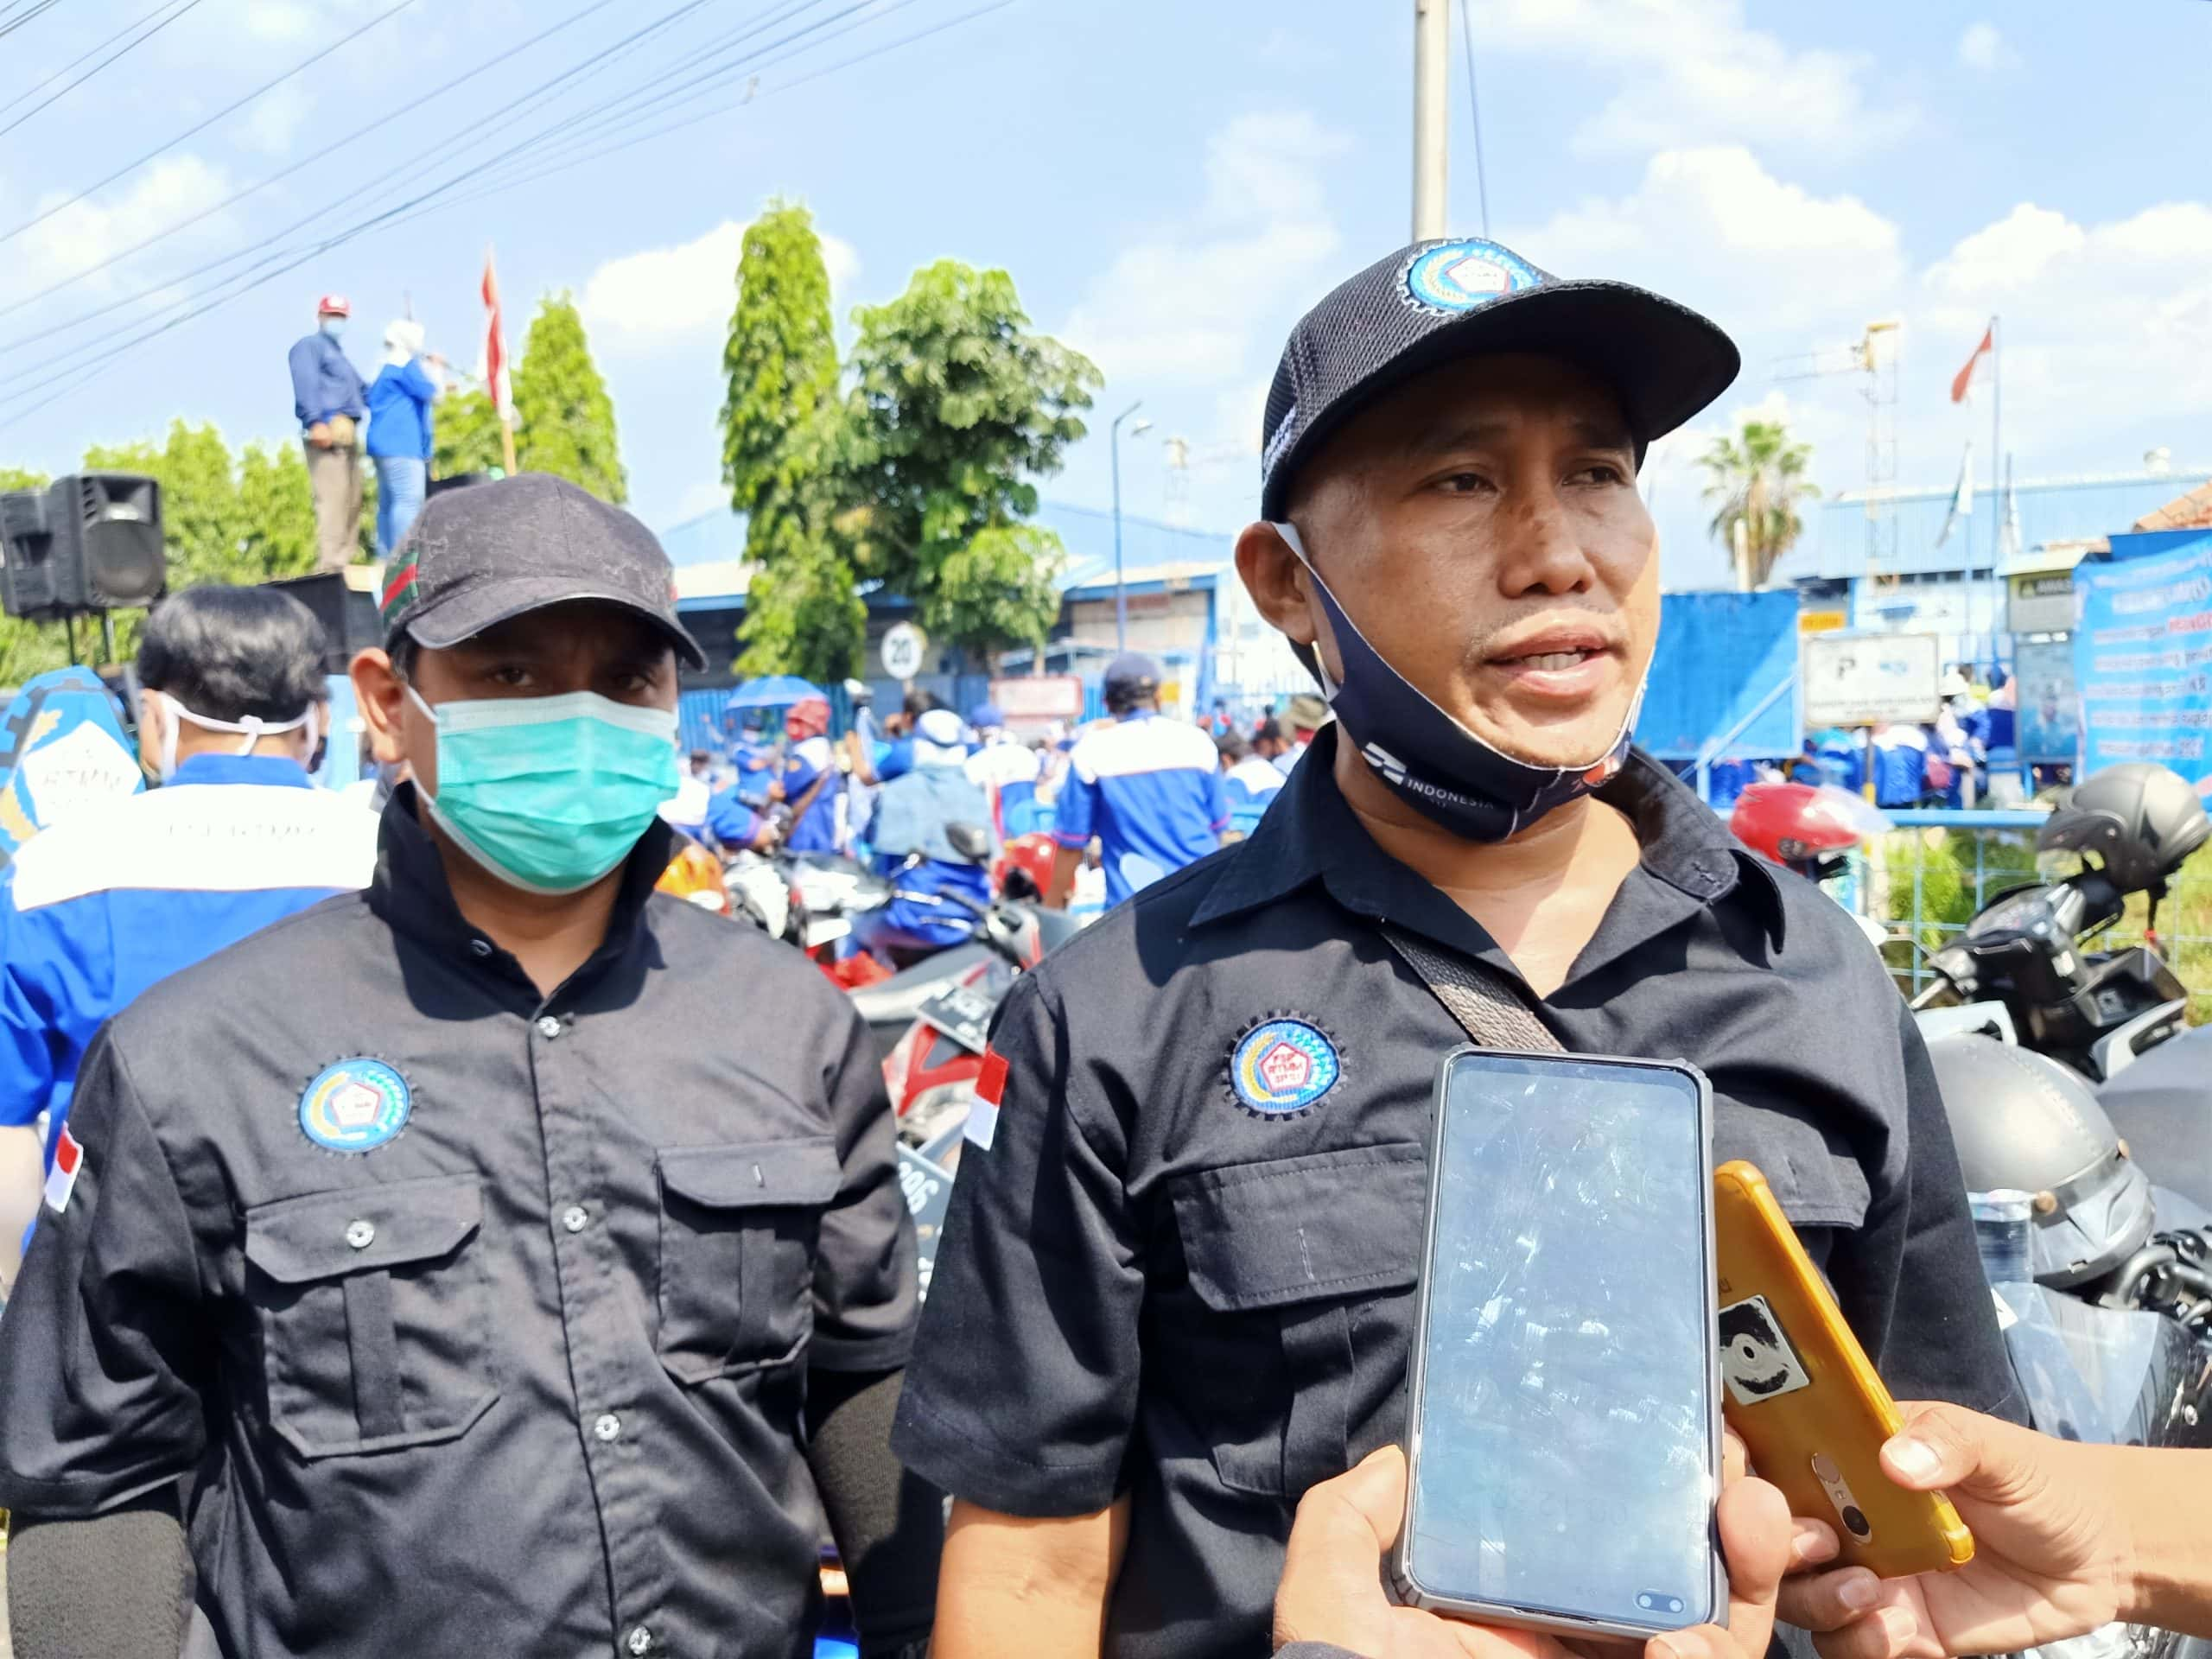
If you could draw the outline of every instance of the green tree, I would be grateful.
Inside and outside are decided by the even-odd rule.
[[[605,384],[591,359],[582,322],[570,295],[545,298],[529,329],[522,358],[514,372],[512,391],[519,468],[563,477],[616,505],[626,501],[626,478],[620,462],[614,412]]]
[[[85,470],[136,473],[152,476],[160,485],[169,587],[175,588],[207,582],[246,582],[269,574],[252,564],[245,552],[247,527],[232,457],[219,432],[211,423],[193,427],[180,418],[172,423],[166,442],[160,448],[145,441],[114,446],[93,446],[85,453]]]
[[[1720,504],[1711,523],[1712,534],[1729,550],[1739,588],[1748,592],[1761,587],[1803,531],[1797,502],[1820,495],[1819,488],[1805,477],[1811,451],[1809,444],[1792,442],[1783,423],[1746,420],[1736,436],[1718,436],[1697,462],[1708,474],[1703,499]]]
[[[0,691],[20,687],[26,680],[69,662],[65,629],[59,624],[34,622],[0,615]],[[46,474],[0,465],[0,493],[42,488],[50,481]]]
[[[798,673],[816,679],[842,678],[853,672],[865,639],[866,614],[839,522],[836,462],[843,449],[829,279],[818,238],[805,208],[774,200],[746,232],[736,276],[737,298],[725,342],[724,476],[734,509],[747,514],[747,558],[755,567],[739,639],[744,648],[738,670],[750,674]]]
[[[1034,480],[1058,470],[1068,446],[1084,435],[1080,418],[1102,377],[1087,358],[1047,337],[1030,334],[1010,275],[944,260],[916,272],[904,295],[884,306],[861,309],[839,492],[856,534],[855,569],[918,602],[925,628],[955,643],[984,654],[1013,642],[1042,644],[1058,611],[1052,578],[1065,556],[1055,534],[1025,524],[1038,506]]]
[[[310,573],[316,564],[316,537],[311,490],[304,459],[299,446],[291,442],[250,443],[241,456],[238,485],[238,513],[242,530],[238,556],[245,565],[265,576],[289,576]],[[365,521],[372,522],[372,512],[365,512]]]
[[[498,415],[488,392],[480,387],[451,391],[438,400],[434,408],[432,478],[448,478],[468,473],[499,473],[505,467]]]

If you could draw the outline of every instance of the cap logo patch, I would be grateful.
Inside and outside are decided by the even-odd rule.
[[[349,1154],[366,1153],[398,1135],[411,1113],[411,1089],[398,1071],[387,1063],[364,1056],[334,1062],[315,1076],[299,1098],[298,1116],[302,1129],[312,1142],[329,1151]]]
[[[398,610],[413,600],[418,589],[418,563],[412,560],[393,572],[387,580],[379,604],[380,616],[388,624]]]
[[[1232,1048],[1229,1070],[1232,1090],[1239,1103],[1255,1115],[1271,1117],[1297,1114],[1317,1103],[1333,1088],[1342,1075],[1342,1058],[1334,1042],[1313,1022],[1292,1015],[1271,1015],[1249,1029]]]
[[[1538,286],[1542,278],[1521,258],[1498,245],[1478,238],[1443,243],[1415,255],[1407,268],[1405,283],[1408,302],[1424,309],[1446,315],[1468,312],[1504,296]]]

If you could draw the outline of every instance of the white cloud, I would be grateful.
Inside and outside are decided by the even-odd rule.
[[[626,256],[601,264],[587,280],[579,304],[597,340],[604,338],[613,349],[658,350],[727,327],[734,302],[734,279],[746,226],[730,219],[690,242]],[[842,238],[823,235],[823,251],[834,295],[848,289],[861,268],[857,251]]]
[[[313,30],[318,13],[315,8],[296,0],[253,0],[244,9],[246,32],[261,40],[284,41],[304,39]]]
[[[715,480],[702,480],[690,485],[683,493],[668,518],[669,524],[683,524],[720,509],[728,511],[729,505],[728,487]]]
[[[157,161],[137,176],[136,182],[120,197],[74,203],[27,232],[21,240],[21,259],[8,261],[20,287],[41,287],[88,268],[218,202],[231,193],[231,183],[219,169],[194,156],[181,155]],[[195,240],[222,235],[228,216],[218,213],[184,233]],[[105,272],[87,280],[84,292],[102,293],[130,272]],[[67,195],[57,190],[36,202],[40,213]]]
[[[1957,45],[1957,60],[1965,67],[1986,73],[2012,67],[2018,60],[1993,24],[1985,20],[1971,23],[1962,33]]]
[[[1707,311],[1732,332],[1822,327],[1861,315],[1866,305],[1881,302],[1904,273],[1897,227],[1853,195],[1820,196],[1772,175],[1749,150],[1736,146],[1664,151],[1651,159],[1636,191],[1624,197],[1587,199],[1540,226],[1509,233],[1505,239],[1547,268],[1567,276],[1612,276],[1638,281]]]
[[[296,82],[288,82],[273,89],[256,102],[240,134],[240,143],[246,148],[279,158],[290,153],[295,138],[311,110],[308,95]]]
[[[1197,213],[1128,247],[1090,284],[1058,334],[1096,360],[1111,384],[1206,385],[1244,372],[1258,332],[1278,337],[1286,306],[1310,302],[1338,264],[1342,236],[1325,204],[1317,175],[1321,164],[1343,153],[1348,142],[1301,111],[1236,117],[1210,140],[1205,165],[1206,198]]]
[[[1607,103],[1575,129],[1570,142],[1578,151],[1594,154],[1644,153],[1667,147],[1723,141],[1751,142],[1773,150],[1834,160],[1891,143],[1911,125],[1910,111],[1871,102],[1866,86],[1875,65],[1872,54],[1787,48],[1777,36],[1746,23],[1744,0],[1499,0],[1484,9],[1476,41],[1479,50],[1526,51],[1572,58],[1581,67],[1611,73],[1621,84]]]

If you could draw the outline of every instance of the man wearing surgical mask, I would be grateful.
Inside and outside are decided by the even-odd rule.
[[[385,810],[374,881],[168,982],[114,1022],[86,1059],[75,1108],[80,1159],[49,1210],[0,1334],[0,1502],[16,1513],[10,1576],[18,1657],[176,1656],[175,1627],[189,1611],[186,1653],[789,1656],[817,1618],[823,1520],[845,1560],[866,1654],[900,1654],[929,1630],[940,1512],[935,1497],[899,1475],[885,1446],[917,1304],[915,1240],[895,1175],[893,1124],[866,1025],[810,963],[767,938],[652,889],[669,859],[677,664],[701,657],[675,615],[668,562],[643,525],[561,480],[529,474],[431,500],[396,555],[383,599],[387,646],[357,657],[353,678],[378,760],[410,768]],[[92,1639],[86,1608],[134,1612]]]
[[[1760,1166],[1895,1393],[2017,1410],[1936,1081],[1905,1006],[1847,917],[1810,884],[1756,859],[1630,738],[1660,621],[1660,555],[1636,476],[1650,442],[1709,406],[1737,373],[1737,349],[1704,317],[1626,283],[1556,278],[1497,243],[1461,238],[1408,246],[1346,279],[1294,328],[1265,407],[1258,518],[1237,539],[1237,569],[1256,607],[1310,669],[1333,715],[1247,841],[1145,889],[1021,978],[999,1010],[895,1442],[911,1467],[953,1494],[937,1656],[969,1659],[1020,1627],[1024,1654],[1198,1658],[1264,1651],[1282,1548],[1300,1494],[1407,1434],[1405,1387],[1439,1060],[1469,1037],[1444,1000],[1472,983],[1541,1023],[1570,1052],[1690,1060],[1713,1082],[1715,1155]],[[1606,1469],[1573,1472],[1602,1491]]]
[[[201,586],[169,596],[147,619],[137,654],[139,762],[156,789],[121,798],[92,793],[21,848],[0,888],[0,1143],[21,1154],[44,1114],[43,1158],[0,1157],[0,1290],[15,1276],[16,1241],[73,1154],[68,1126],[73,1090],[94,1033],[149,986],[276,921],[368,880],[375,861],[375,818],[358,805],[311,786],[308,771],[327,726],[322,630],[305,605],[276,588]],[[42,753],[55,783],[73,766],[88,785],[124,760],[83,726]]]

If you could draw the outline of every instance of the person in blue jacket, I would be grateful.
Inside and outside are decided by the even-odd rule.
[[[140,758],[163,787],[70,814],[22,846],[0,885],[0,1135],[11,1136],[48,1116],[43,1162],[50,1169],[67,1147],[67,1116],[80,1058],[99,1027],[153,983],[323,898],[366,885],[376,864],[377,817],[355,804],[311,785],[307,769],[325,728],[322,627],[300,601],[272,588],[200,586],[169,596],[147,619],[138,651]],[[0,1214],[35,1209],[36,1191],[0,1194]]]
[[[440,391],[444,364],[442,357],[423,353],[423,326],[411,320],[397,320],[385,332],[385,363],[365,394],[370,423],[366,448],[378,477],[377,547],[379,557],[388,559],[421,510],[425,496],[433,448],[433,404]]]
[[[988,871],[959,855],[946,833],[956,823],[986,828],[990,807],[984,789],[964,770],[969,755],[961,719],[950,709],[935,709],[918,715],[912,739],[912,768],[884,786],[877,804],[874,845],[877,869],[893,880],[898,896],[879,910],[863,913],[857,929],[860,943],[895,970],[973,936],[976,915],[960,899],[987,905],[991,895]]]
[[[787,710],[785,722],[787,744],[780,777],[771,787],[771,798],[790,806],[792,820],[785,842],[791,851],[836,852],[843,850],[846,828],[836,753],[828,734],[831,712],[826,697],[817,695],[802,698]]]
[[[341,570],[353,558],[358,543],[362,494],[359,455],[359,423],[367,416],[364,383],[340,344],[351,308],[345,296],[331,293],[318,301],[316,329],[294,344],[288,354],[296,416],[301,425],[317,525],[318,570]]]

